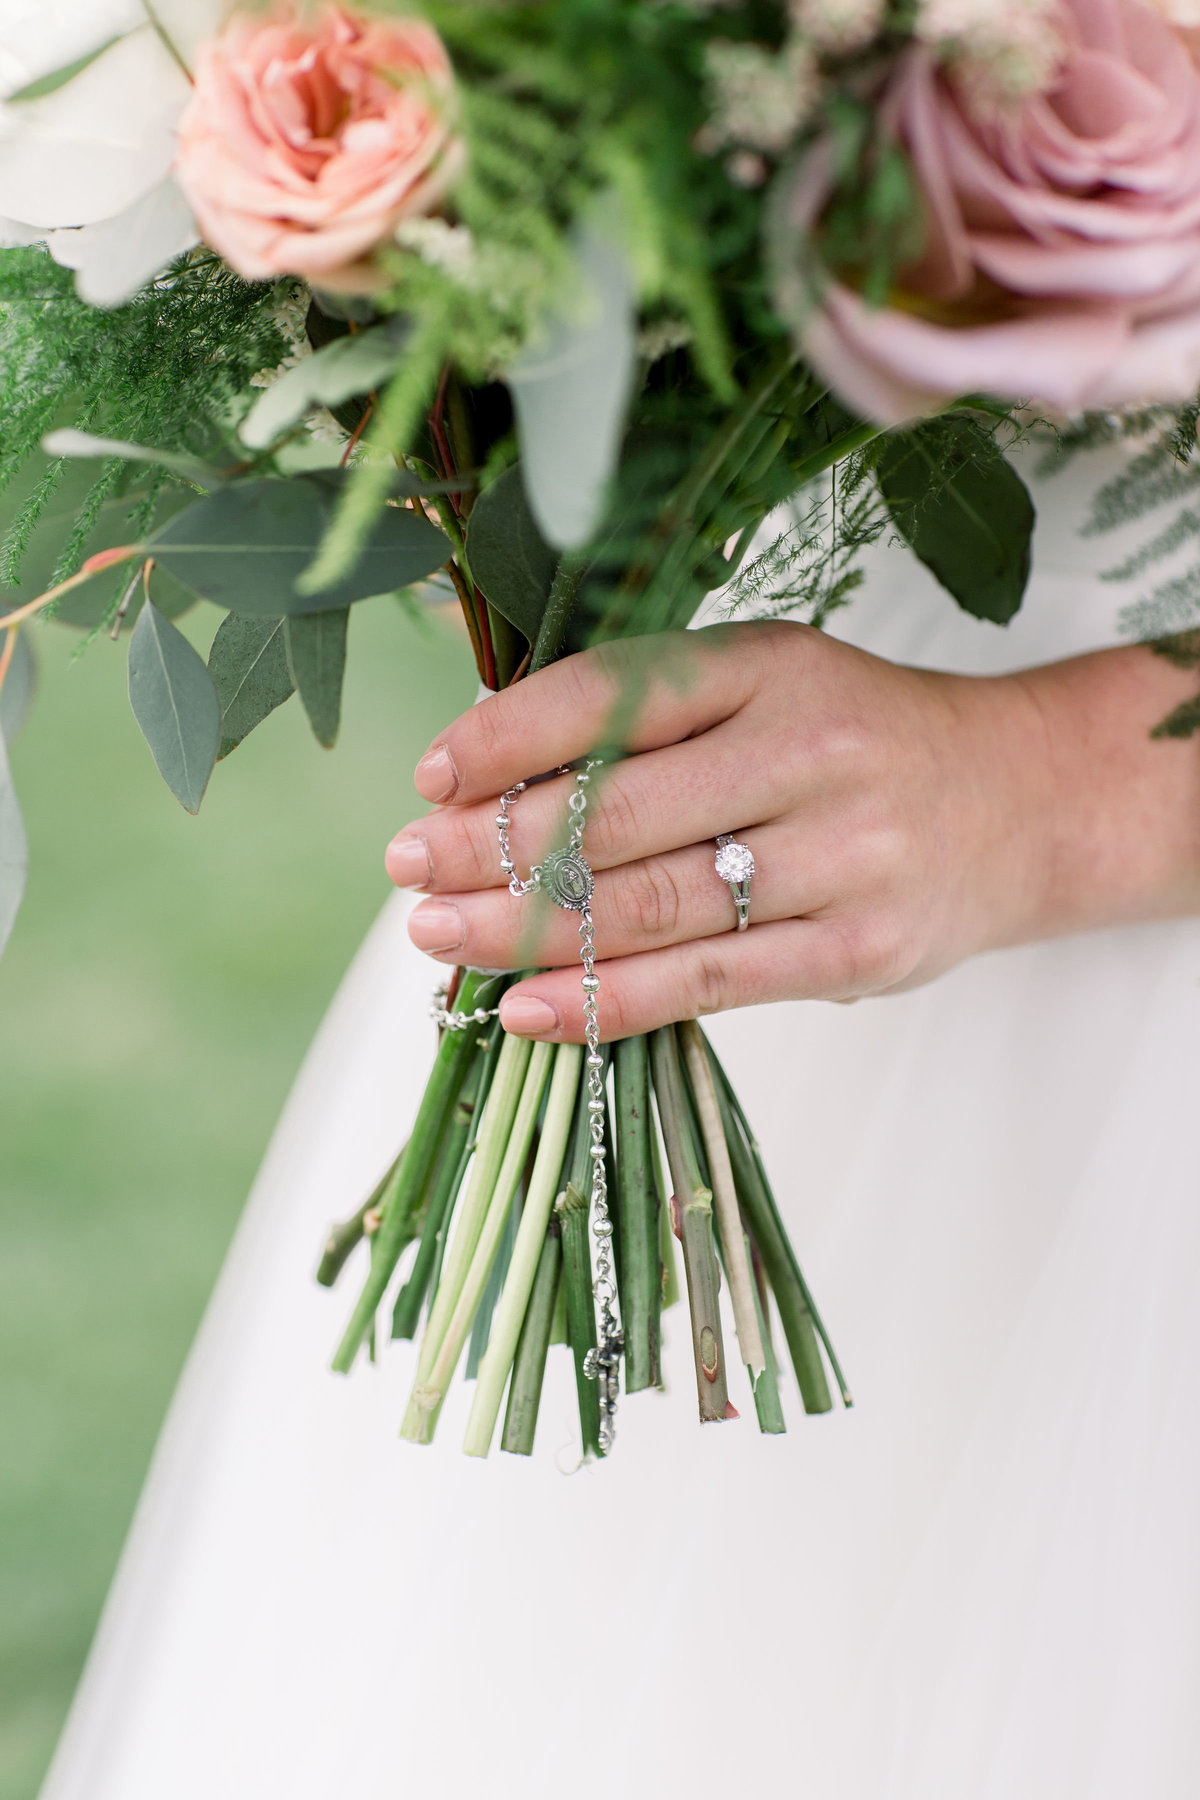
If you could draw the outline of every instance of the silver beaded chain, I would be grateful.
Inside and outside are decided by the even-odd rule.
[[[445,982],[436,989],[428,1009],[429,1015],[441,1029],[464,1030],[474,1026],[482,1025],[499,1016],[499,1007],[487,1008],[478,1007],[469,1012],[455,1011],[448,1006],[449,984]]]
[[[517,876],[509,839],[511,807],[528,784],[521,781],[502,795],[496,821],[499,836],[502,872],[508,877],[509,892],[519,898],[541,889],[561,909],[579,912],[585,1033],[591,1169],[591,1215],[595,1246],[593,1296],[598,1315],[598,1345],[587,1353],[584,1375],[599,1382],[601,1448],[606,1454],[614,1442],[620,1361],[625,1339],[615,1311],[618,1299],[612,1256],[613,1226],[608,1204],[605,1133],[607,1112],[604,1089],[604,1059],[601,1055],[597,1001],[601,983],[595,972],[595,940],[591,901],[594,890],[594,874],[581,852],[591,771],[601,765],[601,759],[590,759],[574,776],[576,786],[568,802],[571,819],[567,848],[550,853],[523,881]]]

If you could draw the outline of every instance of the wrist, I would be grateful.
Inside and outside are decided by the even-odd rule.
[[[1001,942],[1027,941],[1106,926],[1187,914],[1200,909],[1200,741],[1153,738],[1154,727],[1195,689],[1195,678],[1141,645],[1095,653],[997,678],[993,685],[1004,690],[1014,726],[1009,738],[1012,846],[1020,876],[1020,902]]]

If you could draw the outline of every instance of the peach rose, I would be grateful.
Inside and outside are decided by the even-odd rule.
[[[193,93],[180,122],[176,173],[206,240],[237,271],[251,280],[293,274],[330,287],[370,284],[369,254],[407,216],[430,211],[461,167],[462,147],[453,134],[454,80],[444,44],[431,26],[417,19],[368,20],[334,4],[304,22],[278,12],[265,20],[237,17],[198,54]]]
[[[927,230],[921,258],[899,274],[891,304],[874,309],[836,277],[816,284],[795,257],[782,269],[778,292],[810,358],[847,402],[870,417],[895,424],[972,390],[1031,400],[1063,412],[1190,398],[1200,385],[1200,78],[1196,37],[1141,0],[1061,0],[1053,17],[1063,48],[1048,86],[1006,106],[983,105],[923,46],[906,53],[881,98],[883,114],[907,149],[924,202]],[[801,242],[829,198],[828,154],[817,150],[783,199],[781,213],[789,242]]]

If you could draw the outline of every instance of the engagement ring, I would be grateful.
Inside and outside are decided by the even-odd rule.
[[[749,847],[730,834],[723,834],[716,837],[717,851],[714,861],[715,874],[728,885],[737,911],[737,931],[744,931],[749,924],[750,882],[755,870],[754,856]]]

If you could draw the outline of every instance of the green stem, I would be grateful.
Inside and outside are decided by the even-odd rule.
[[[741,1356],[749,1371],[752,1387],[765,1366],[765,1355],[757,1316],[750,1263],[745,1248],[730,1157],[703,1034],[695,1020],[677,1026],[704,1147],[725,1257],[725,1265]]]
[[[700,1418],[702,1423],[719,1421],[736,1414],[729,1404],[719,1305],[719,1276],[713,1235],[712,1194],[703,1181],[695,1145],[689,1125],[678,1046],[673,1026],[656,1029],[650,1040],[655,1097],[666,1146],[674,1192],[672,1212],[683,1249],[690,1312]]]
[[[659,1385],[659,1348],[662,1276],[659,1248],[660,1201],[653,1163],[649,1047],[644,1035],[618,1041],[613,1047],[615,1080],[616,1194],[621,1240],[620,1299],[625,1341],[625,1386],[627,1394]]]
[[[708,454],[691,472],[682,485],[671,511],[676,518],[686,521],[694,518],[709,486],[717,480],[746,430],[759,416],[784,379],[795,369],[799,357],[793,354],[785,358],[772,369],[768,370],[731,413],[710,442]]]
[[[477,1035],[469,1030],[446,1030],[443,1035],[434,1067],[420,1104],[400,1171],[400,1179],[372,1244],[372,1260],[364,1286],[333,1361],[334,1370],[347,1373],[374,1318],[406,1241],[405,1230],[432,1173],[456,1099],[477,1049]],[[498,978],[469,970],[463,977],[456,1007],[463,1012],[489,1005],[499,985]]]
[[[768,371],[731,412],[710,439],[706,454],[687,476],[663,510],[653,546],[636,583],[623,585],[592,641],[627,635],[632,607],[637,606],[639,633],[662,629],[687,620],[675,619],[679,594],[686,592],[687,583],[681,580],[698,537],[708,490],[721,478],[722,493],[731,485],[732,475],[727,465],[736,458],[739,469],[756,447],[762,432],[748,450],[743,441],[783,382],[795,370],[797,358],[790,354]]]
[[[437,1171],[417,1253],[409,1278],[397,1297],[393,1313],[391,1336],[395,1339],[412,1339],[415,1335],[421,1311],[435,1268],[455,1199],[476,1146],[479,1125],[503,1040],[503,1032],[495,1022],[483,1053],[474,1064],[455,1108]]]
[[[562,1262],[560,1225],[552,1215],[547,1227],[515,1355],[500,1449],[513,1454],[532,1455],[545,1368],[559,1293]]]
[[[797,489],[815,479],[833,465],[883,434],[884,428],[877,424],[863,422],[838,435],[819,451],[815,451],[798,465],[795,474]]]
[[[852,1405],[852,1397],[806,1283],[776,1205],[757,1146],[753,1140],[734,1092],[710,1044],[707,1049],[719,1084],[718,1090],[740,1202],[753,1242],[760,1255],[774,1296],[807,1413],[829,1411],[832,1403],[818,1340],[823,1344],[845,1405]]]
[[[769,1303],[765,1282],[754,1279],[753,1296],[765,1357],[764,1369],[754,1386],[754,1402],[760,1431],[765,1434],[779,1435],[787,1432],[778,1382],[778,1364],[770,1329]],[[751,1247],[744,1231],[741,1238],[747,1254],[751,1256]]]
[[[651,1125],[651,1148],[655,1185],[659,1203],[660,1235],[660,1258],[662,1269],[662,1290],[661,1309],[664,1311],[679,1303],[681,1296],[675,1251],[675,1240],[658,1136]]]
[[[556,660],[562,649],[571,615],[586,566],[583,558],[566,552],[559,562],[532,650],[529,673],[536,672]]]
[[[573,1182],[569,1182],[554,1204],[561,1231],[563,1282],[567,1320],[567,1340],[574,1359],[583,1456],[601,1455],[599,1391],[597,1381],[584,1373],[584,1366],[588,1352],[597,1346],[589,1234],[589,1201]]]
[[[316,1274],[316,1280],[323,1286],[332,1287],[353,1250],[364,1236],[366,1216],[378,1206],[397,1174],[403,1149],[381,1179],[374,1190],[353,1215],[331,1227]]]
[[[581,1046],[564,1044],[551,1050],[554,1066],[537,1153],[504,1287],[498,1302],[487,1347],[480,1363],[464,1444],[467,1455],[487,1456],[540,1261],[577,1102],[582,1054]]]
[[[500,1054],[479,1127],[476,1153],[467,1187],[454,1219],[454,1235],[444,1253],[441,1270],[422,1341],[418,1364],[418,1381],[422,1381],[432,1365],[467,1272],[504,1159],[510,1130],[518,1107],[532,1047],[531,1042],[502,1034]]]
[[[495,1310],[506,1279],[517,1236],[522,1208],[521,1183],[509,1208],[495,1257],[492,1262],[484,1288],[471,1325],[463,1368],[463,1379],[471,1383],[476,1380],[490,1338]]]
[[[473,1176],[428,1323],[416,1378],[400,1434],[413,1442],[430,1443],[439,1411],[478,1307],[525,1164],[555,1046],[509,1038],[501,1057],[487,1110],[475,1169],[485,1168],[480,1182]],[[508,1107],[509,1073],[504,1066],[509,1044],[519,1045],[524,1054],[513,1057],[511,1067],[522,1075],[515,1112]],[[494,1180],[487,1176],[495,1139],[502,1152]],[[504,1098],[492,1128],[492,1103],[500,1093]]]

